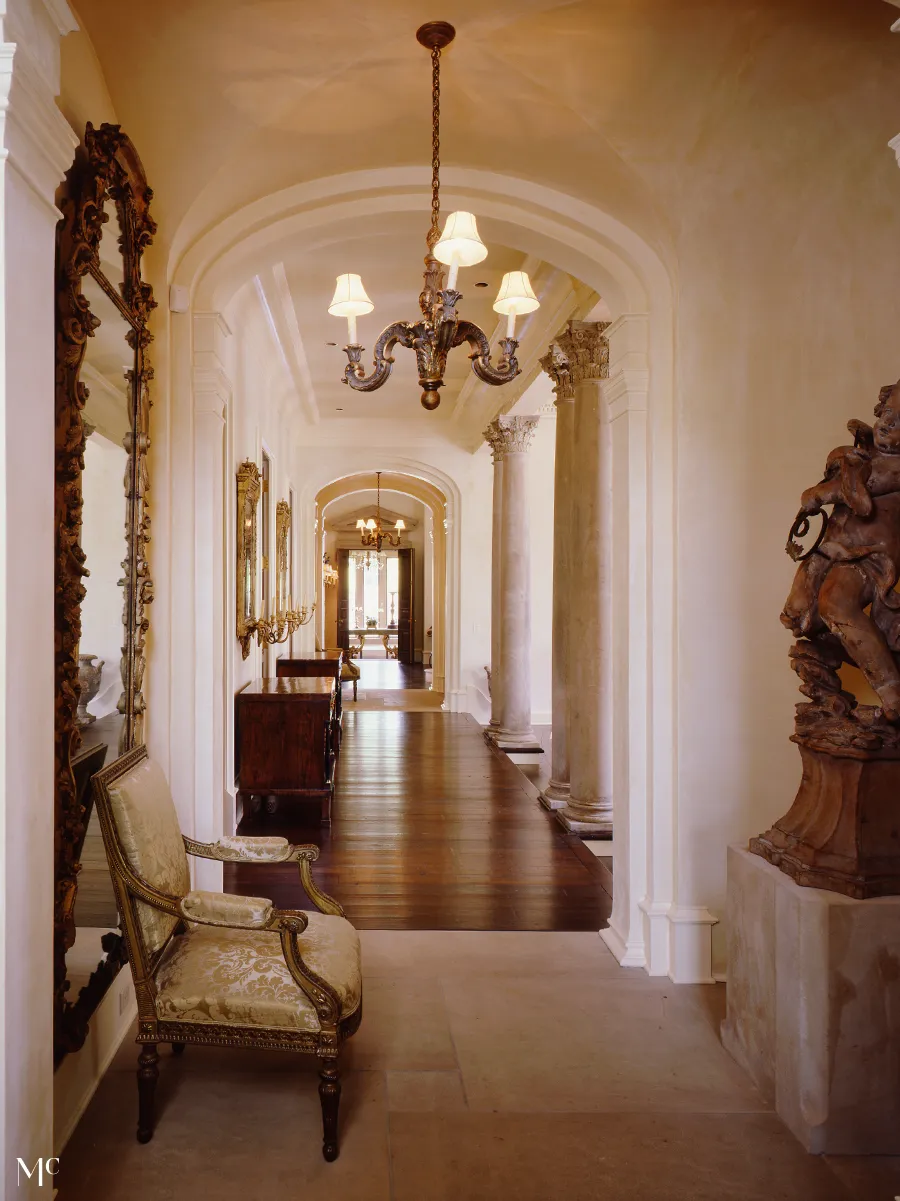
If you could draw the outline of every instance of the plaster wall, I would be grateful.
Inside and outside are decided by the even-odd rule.
[[[56,221],[55,192],[71,159],[75,139],[53,100],[59,89],[59,37],[73,22],[65,3],[46,6],[36,0],[3,0],[0,9],[0,263],[0,673],[0,1021],[0,1196],[39,1197],[38,1179],[18,1183],[17,1159],[33,1165],[40,1156],[52,1155],[52,955],[54,854],[53,772],[54,672],[54,510],[54,357],[53,292]]]
[[[263,450],[270,459],[269,543],[263,546],[262,507],[267,498],[261,496],[257,513],[260,553],[269,555],[269,598],[275,597],[275,508],[277,501],[295,495],[291,534],[293,571],[292,590],[295,607],[315,601],[314,573],[301,571],[303,556],[315,542],[314,522],[308,519],[296,502],[302,490],[296,410],[284,364],[277,355],[265,307],[252,281],[236,295],[226,314],[229,329],[240,331],[238,335],[228,334],[223,367],[231,383],[231,398],[227,419],[228,443],[224,491],[226,516],[223,526],[223,556],[226,568],[223,602],[226,670],[224,764],[225,803],[222,823],[232,833],[234,826],[234,696],[251,680],[265,674],[264,651],[254,642],[246,660],[234,634],[236,541],[234,532],[235,474],[240,463],[248,458],[261,466]],[[277,656],[290,653],[290,643],[269,648],[268,674],[274,675]],[[258,596],[262,585],[262,564],[258,568]]]

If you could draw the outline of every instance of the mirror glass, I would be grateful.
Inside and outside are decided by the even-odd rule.
[[[81,607],[81,638],[79,646],[80,703],[76,720],[81,732],[81,754],[105,745],[104,763],[110,763],[118,757],[125,719],[119,708],[124,689],[123,670],[125,641],[123,580],[128,518],[125,479],[128,462],[126,447],[132,424],[132,392],[135,358],[126,338],[132,326],[95,277],[88,273],[82,281],[82,292],[99,324],[87,342],[80,378],[89,393],[82,414],[85,432],[84,470],[80,479],[83,499],[81,540],[88,576],[83,580],[86,591]],[[91,805],[82,852],[74,914],[76,941],[67,954],[67,972],[73,999],[105,955],[101,939],[118,928],[117,908],[96,812]],[[100,249],[101,267],[107,279],[119,289],[124,276],[114,205],[106,202],[110,220],[103,227]]]

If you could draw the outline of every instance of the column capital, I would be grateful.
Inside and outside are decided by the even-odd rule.
[[[609,343],[605,334],[610,322],[589,322],[570,320],[554,341],[568,365],[568,373],[572,386],[591,380],[607,378],[609,367]]]
[[[575,391],[569,368],[569,361],[557,342],[552,342],[546,355],[539,360],[542,369],[554,383],[553,391],[556,398],[554,403],[558,406],[562,403],[574,401]]]
[[[527,450],[539,421],[539,416],[509,416],[501,415],[490,422],[483,434],[485,441],[490,445],[495,463],[501,460],[510,453],[521,453]]]

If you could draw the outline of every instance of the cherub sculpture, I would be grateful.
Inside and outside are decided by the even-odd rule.
[[[836,448],[828,457],[823,481],[804,492],[786,550],[800,564],[780,620],[801,640],[791,650],[792,663],[802,680],[801,690],[813,703],[798,706],[797,734],[828,744],[866,749],[900,745],[900,593],[894,590],[900,576],[900,382],[881,390],[873,427],[856,420],[847,423],[855,445]],[[838,671],[843,661],[857,666],[881,701],[880,707],[862,705],[842,687]],[[822,514],[822,527],[813,547],[806,552],[796,539],[809,533],[811,517]],[[829,516],[823,513],[824,506],[834,506]]]

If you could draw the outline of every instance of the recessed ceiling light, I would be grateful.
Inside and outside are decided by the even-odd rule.
[[[490,285],[485,281],[476,282],[474,286],[480,288],[486,288]]]

